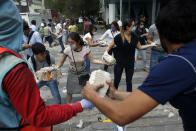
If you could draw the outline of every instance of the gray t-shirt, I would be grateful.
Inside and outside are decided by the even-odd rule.
[[[160,42],[159,37],[158,31],[155,24],[154,24],[150,26],[148,35],[151,35],[152,37],[152,42],[156,42],[157,46],[152,48],[152,50],[160,51],[163,52],[164,51],[162,47]]]
[[[36,71],[35,72],[41,69],[42,68],[50,66],[49,65],[46,60],[42,62],[38,62],[36,59],[36,56],[34,55],[35,60],[36,64]],[[55,59],[50,53],[50,57],[51,65],[55,64]],[[33,68],[33,64],[30,57],[28,60],[28,61],[32,66]]]

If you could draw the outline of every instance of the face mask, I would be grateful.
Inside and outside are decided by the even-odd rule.
[[[115,28],[111,28],[112,33],[113,32],[117,30]]]
[[[97,33],[98,32],[94,32],[93,35],[96,35]]]
[[[144,25],[141,25],[140,27],[141,29],[144,28]]]
[[[73,44],[69,46],[72,48],[70,49],[75,50],[76,49],[76,45],[74,44]]]

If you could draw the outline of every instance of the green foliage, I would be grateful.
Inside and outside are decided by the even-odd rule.
[[[53,9],[69,18],[73,18],[78,17],[82,15],[84,16],[97,15],[99,11],[100,7],[100,1],[98,0],[45,0],[46,2],[47,7],[51,9]]]

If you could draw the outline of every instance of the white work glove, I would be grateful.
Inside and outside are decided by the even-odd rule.
[[[90,101],[86,99],[82,99],[80,102],[82,106],[83,110],[90,109],[92,109],[94,106]]]
[[[157,44],[153,42],[149,45],[152,47],[157,46]]]

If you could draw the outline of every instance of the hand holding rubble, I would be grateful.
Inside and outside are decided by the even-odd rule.
[[[81,93],[82,93],[83,97],[87,98],[88,100],[91,96],[98,95],[98,93],[96,92],[98,89],[103,87],[105,85],[101,84],[103,85],[95,85],[97,86],[91,85],[88,81],[87,83],[84,87]]]
[[[156,46],[158,45],[154,42],[153,42],[149,45],[152,47]]]
[[[106,65],[109,65],[110,66],[116,63],[116,61],[114,57],[110,55],[109,55],[107,51],[105,51],[102,57],[102,60],[105,61]]]
[[[109,85],[109,88],[107,94],[110,98],[115,99],[115,94],[117,90],[116,89],[111,81],[109,81],[105,82]]]

